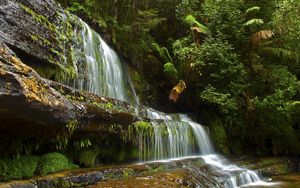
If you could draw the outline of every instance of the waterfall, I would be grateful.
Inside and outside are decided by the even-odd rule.
[[[230,164],[221,156],[215,154],[213,147],[207,134],[204,127],[190,119],[187,115],[181,114],[167,114],[147,108],[146,115],[150,120],[153,131],[152,135],[139,134],[138,138],[140,154],[140,160],[144,161],[161,160],[166,160],[174,158],[197,156],[201,158],[212,169],[217,172],[216,174],[221,174],[221,177],[216,177],[216,181],[222,180],[221,184],[225,187],[236,187],[254,182],[258,183],[262,182],[256,173],[253,171]],[[130,102],[128,93],[132,93],[121,62],[117,55],[103,40],[98,34],[89,27],[86,23],[79,19],[79,26],[74,32],[78,35],[75,39],[78,44],[74,48],[74,53],[75,61],[74,65],[77,73],[77,78],[69,79],[68,83],[76,88],[90,92],[99,95]]]
[[[131,90],[128,85],[126,78],[127,77],[124,72],[122,63],[117,55],[114,50],[109,47],[100,36],[100,35],[90,28],[86,23],[79,19],[78,20],[78,27],[75,31],[77,44],[74,55],[75,60],[75,64],[74,64],[77,75],[76,78],[69,79],[68,83],[74,87],[78,89],[87,91],[91,93],[116,99],[129,102],[129,98],[128,94]]]
[[[170,115],[160,112],[153,110],[155,109],[147,108],[147,117],[152,120],[151,123],[153,129],[153,133],[151,138],[144,141],[145,146],[140,149],[145,149],[149,148],[149,151],[141,151],[148,154],[145,158],[141,158],[140,161],[155,160],[159,160],[171,158],[176,158],[189,156],[203,154],[209,154],[214,153],[214,150],[208,136],[205,131],[205,130],[201,125],[194,122],[186,115],[182,114],[176,114]]]
[[[191,120],[187,115],[181,114],[167,114],[148,108],[147,113],[147,117],[151,119],[153,130],[152,136],[146,137],[144,136],[142,140],[140,140],[140,144],[143,143],[144,147],[140,147],[140,153],[145,153],[148,155],[140,155],[142,161],[163,160],[185,157],[199,156],[204,162],[206,164],[210,166],[210,170],[213,174],[217,174],[215,178],[218,183],[224,187],[229,188],[234,188],[255,183],[257,185],[269,185],[262,181],[261,181],[257,173],[248,169],[231,164],[222,156],[215,154],[215,152],[208,135],[203,126]],[[196,171],[199,169],[192,169]]]

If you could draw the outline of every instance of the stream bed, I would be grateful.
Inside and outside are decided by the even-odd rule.
[[[158,161],[120,165],[107,166],[74,170],[61,172],[41,177],[36,177],[30,180],[16,181],[0,184],[0,188],[15,188],[26,187],[30,188],[77,187],[97,188],[106,187],[138,187],[203,187],[207,188],[216,187],[226,187],[226,182],[228,182],[228,174],[216,170],[214,166],[205,162],[205,156],[197,156],[171,160]],[[288,167],[298,165],[291,160],[286,158],[262,158],[258,159],[248,158],[232,160],[239,165],[239,168],[248,168],[249,162],[258,161],[254,165],[260,168],[258,174],[263,175],[262,181],[258,181],[251,184],[241,186],[237,185],[228,187],[244,187],[248,188],[253,187],[257,188],[264,187],[274,187],[293,188],[299,187],[300,183],[300,173],[294,172]]]

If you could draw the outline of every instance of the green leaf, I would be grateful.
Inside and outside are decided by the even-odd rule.
[[[177,76],[178,73],[174,65],[170,62],[169,62],[165,64],[164,65],[164,72],[172,76],[178,77]]]
[[[165,61],[163,62],[169,62],[173,63],[173,60],[170,54],[169,53],[168,49],[165,47],[161,47],[156,43],[152,43],[152,46],[153,50],[157,51],[162,59]]]
[[[297,58],[297,54],[294,52],[293,51],[281,48],[268,47],[264,47],[259,49],[264,53],[275,56],[283,58],[292,59],[293,59],[293,60]]]
[[[196,26],[198,27],[198,31],[202,31],[201,32],[206,34],[209,33],[209,29],[205,26],[204,25],[197,21],[195,17],[191,15],[189,15],[185,17],[185,22],[192,26]]]
[[[248,20],[245,24],[242,25],[245,27],[252,26],[253,25],[257,26],[255,25],[261,25],[265,22],[261,19],[250,19],[252,20]]]
[[[248,14],[254,12],[258,12],[262,9],[261,8],[257,6],[253,6],[255,7],[252,7],[246,10],[245,14],[247,15]]]

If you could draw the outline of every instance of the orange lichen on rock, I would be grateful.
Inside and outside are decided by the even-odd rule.
[[[6,75],[6,71],[4,69],[0,68],[0,75]]]
[[[174,100],[172,101],[176,102],[179,96],[184,90],[185,88],[186,90],[186,85],[184,81],[182,80],[180,80],[177,84],[177,85],[173,87],[171,91],[169,96],[169,100]]]
[[[19,70],[20,70],[25,73],[27,73],[31,71],[32,69],[26,65],[22,63],[22,61],[20,59],[13,56],[12,57],[11,55],[10,60],[18,69]]]

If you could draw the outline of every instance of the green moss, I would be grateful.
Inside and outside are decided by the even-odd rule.
[[[95,147],[89,148],[84,149],[79,152],[79,163],[84,166],[87,167],[93,167],[95,163],[95,160],[97,156],[100,152],[100,150],[97,146],[93,146]]]
[[[105,104],[105,108],[111,109],[113,106],[113,104],[109,102]]]
[[[223,126],[221,120],[217,118],[214,118],[213,122],[211,122],[211,135],[218,150],[219,150],[223,153],[228,154],[229,152],[229,150],[227,146],[227,136]]]
[[[55,172],[61,171],[62,170],[79,168],[77,167],[79,166],[75,165],[68,160],[68,158],[61,154],[54,152],[56,153],[51,153],[43,155],[40,159],[38,164],[37,173],[37,174],[44,175]]]
[[[128,134],[129,138],[135,137],[139,135],[150,136],[150,138],[153,134],[153,128],[151,124],[151,123],[143,121],[138,121],[129,126]]]
[[[139,157],[140,152],[138,148],[139,147],[135,147],[131,148],[131,149],[128,155],[129,155],[129,158],[135,160],[135,159],[138,160],[140,156]]]
[[[33,35],[30,36],[31,38],[34,42],[37,41],[38,41],[38,37]]]
[[[134,175],[134,170],[131,168],[127,168],[123,170],[123,178],[128,178]]]
[[[5,160],[0,160],[0,181],[4,181],[14,179],[20,179],[33,176],[35,171],[38,164],[38,157],[32,156],[21,156],[21,157],[13,159]]]
[[[30,14],[35,21],[40,24],[46,28],[51,32],[50,39],[40,36],[30,35],[31,39],[35,42],[37,42],[41,45],[49,47],[49,54],[48,61],[61,70],[54,70],[55,72],[54,76],[46,78],[51,78],[57,80],[66,80],[66,78],[73,78],[77,75],[73,65],[73,55],[72,57],[73,50],[70,46],[69,42],[73,39],[74,34],[72,24],[70,23],[71,19],[71,15],[68,12],[56,13],[55,17],[60,17],[61,23],[57,25],[51,22],[44,16],[36,12],[30,8],[20,3],[19,5],[29,14]],[[64,20],[60,14],[65,14],[66,18]],[[44,70],[39,74],[50,75],[44,72]],[[49,41],[51,38],[52,43]]]

